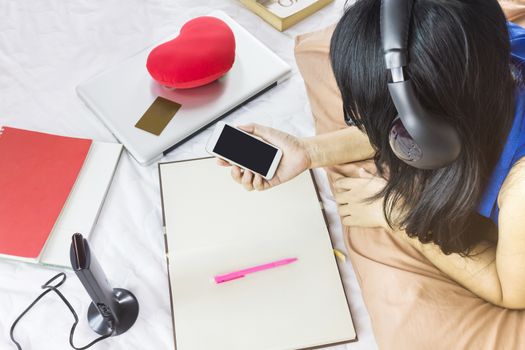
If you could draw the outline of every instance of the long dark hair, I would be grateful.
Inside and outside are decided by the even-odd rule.
[[[375,161],[381,175],[388,179],[386,187],[377,197],[384,197],[384,211],[389,223],[400,227],[413,237],[417,236],[422,243],[435,242],[446,255],[455,252],[468,255],[470,247],[483,239],[481,231],[496,228],[489,220],[482,220],[476,211],[483,190],[502,150],[513,119],[516,84],[511,63],[509,36],[504,15],[496,0],[415,0],[409,38],[409,66],[407,73],[413,83],[421,103],[429,110],[448,116],[448,122],[456,127],[462,141],[462,153],[453,164],[437,170],[418,170],[407,165],[394,156],[388,142],[388,132],[396,111],[387,89],[389,76],[385,66],[380,40],[380,0],[359,0],[352,6],[347,8],[332,37],[330,53],[332,66],[343,100],[344,108],[357,126],[367,134],[376,152]],[[399,208],[399,214],[393,215],[392,208]]]

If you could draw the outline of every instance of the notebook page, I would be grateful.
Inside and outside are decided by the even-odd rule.
[[[76,182],[45,246],[40,259],[41,264],[71,268],[69,251],[71,243],[71,238],[74,233],[81,233],[87,240],[97,220],[101,208],[103,204],[122,150],[122,145],[115,143],[93,142]]]
[[[232,180],[227,169],[217,166],[214,159],[160,164],[162,191],[165,215],[177,350],[218,349],[298,349],[354,340],[355,333],[342,284],[333,254],[329,236],[310,174],[306,172],[291,182],[265,192],[248,192]],[[285,258],[299,258],[292,264],[249,275],[244,278],[217,285],[213,280],[213,276]]]

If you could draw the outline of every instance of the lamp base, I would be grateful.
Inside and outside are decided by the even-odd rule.
[[[124,333],[132,327],[138,317],[139,309],[138,299],[128,290],[119,288],[113,289],[113,294],[117,301],[118,306],[117,311],[117,317],[119,321],[116,325],[113,336]],[[91,303],[88,309],[88,314],[87,316],[90,327],[97,333],[101,335],[107,335],[112,333],[111,323],[101,315],[94,303]]]

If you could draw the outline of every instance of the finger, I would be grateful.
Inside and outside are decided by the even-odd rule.
[[[343,179],[339,179],[335,184],[336,189],[351,190],[353,186],[354,187],[356,183],[356,179],[352,178],[341,178]]]
[[[341,205],[339,206],[338,207],[338,212],[341,217],[351,216],[351,209],[349,205]]]
[[[265,126],[253,123],[247,125],[239,126],[239,129],[254,135],[255,136],[262,138],[262,139],[271,143],[273,138],[274,138],[276,130],[273,129]]]
[[[269,186],[272,187],[277,186],[281,183],[280,180],[277,175],[273,175],[275,176],[271,178],[272,179],[265,181],[268,182]]]
[[[273,187],[273,185],[268,181],[263,178],[262,181],[262,190],[260,191],[264,191],[269,189]]]
[[[339,174],[333,174],[331,178],[331,180],[335,185],[338,181],[339,180],[344,178],[346,177]]]
[[[358,171],[358,176],[361,178],[366,178],[371,179],[375,177],[375,175],[371,173],[366,169],[364,168],[360,168]]]
[[[334,194],[336,194],[337,196],[337,194],[346,192],[348,190],[343,189],[339,187],[334,183]]]
[[[254,189],[253,184],[253,173],[250,171],[245,170],[243,175],[242,178],[242,184],[245,189],[249,191],[251,191]]]
[[[255,124],[250,124],[236,126],[240,129],[244,131],[249,133],[253,133],[255,128]]]
[[[258,174],[255,174],[254,176],[253,183],[253,187],[258,191],[260,191],[264,190],[264,183],[262,176]]]
[[[273,185],[269,183],[269,182],[265,180],[264,183],[264,190],[267,190],[273,187]]]
[[[352,216],[347,216],[343,218],[342,219],[341,221],[344,226],[356,226]]]
[[[225,166],[227,167],[232,165],[228,162],[222,159],[218,158],[217,159],[217,164],[220,166]]]
[[[349,163],[347,167],[345,164],[345,176],[339,174],[335,176],[337,176],[338,177],[333,180],[335,182],[340,179],[347,177],[351,178],[355,178],[359,176],[359,169],[362,167],[358,164],[354,163]]]
[[[361,166],[367,172],[375,176],[377,176],[378,169],[377,168],[374,162],[367,162]]]
[[[238,183],[241,183],[242,181],[242,173],[240,168],[236,166],[232,166],[231,173],[232,178]]]
[[[351,198],[351,193],[348,191],[340,193],[339,193],[334,196],[336,203],[341,205],[348,204]]]
[[[345,192],[345,190],[338,187],[338,182],[347,177],[337,174],[336,174],[332,180],[333,187],[334,193],[335,193]],[[354,173],[358,172],[357,171],[356,169]],[[357,174],[354,174],[354,176],[357,176]],[[357,168],[356,166],[355,168]]]

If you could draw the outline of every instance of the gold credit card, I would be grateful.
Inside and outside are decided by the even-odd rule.
[[[153,134],[159,136],[181,107],[182,105],[159,96],[155,100],[146,111],[140,119],[135,125],[135,127]]]

